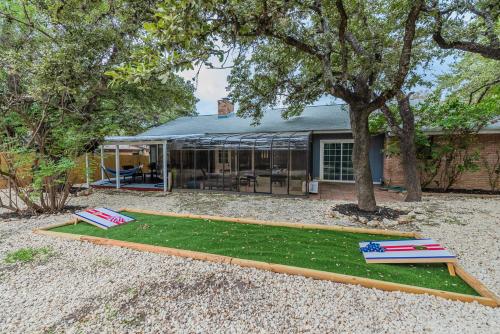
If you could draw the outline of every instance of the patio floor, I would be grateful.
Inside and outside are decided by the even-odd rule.
[[[124,182],[122,179],[120,189],[128,190],[147,191],[163,191],[163,184],[158,182],[144,182],[146,183],[132,181]],[[108,189],[116,189],[115,178],[108,180],[101,180],[94,182],[91,186],[95,188]],[[137,178],[137,181],[140,181],[140,178]]]

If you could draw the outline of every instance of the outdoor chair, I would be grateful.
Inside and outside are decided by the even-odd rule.
[[[150,176],[151,182],[153,182],[159,178],[158,175],[158,171],[157,164],[158,163],[152,162],[148,164],[148,167],[150,172]]]
[[[254,187],[254,185],[257,185],[257,178],[253,175],[244,175],[239,178],[239,187],[243,186],[247,187],[246,188],[247,193],[250,187]]]
[[[143,171],[142,168],[140,168],[130,177],[132,177],[134,184],[136,181],[136,177],[137,177],[143,180],[142,181],[144,184],[146,181],[146,175]],[[135,168],[135,166],[131,165],[124,165],[123,168],[125,170],[131,170]]]

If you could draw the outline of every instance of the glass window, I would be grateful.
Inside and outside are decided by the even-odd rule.
[[[306,194],[307,190],[307,163],[308,165],[307,156],[307,150],[290,150],[290,169],[289,190],[289,194],[296,195],[301,195]]]
[[[172,187],[175,188],[179,188],[181,184],[181,151],[179,150],[173,150],[168,153],[170,160],[169,165],[169,169],[171,173],[172,179]]]
[[[228,156],[228,152],[227,150],[223,151],[221,149],[218,153],[218,160],[219,164],[227,164],[229,161]]]
[[[188,189],[196,189],[196,184],[194,176],[194,165],[195,159],[194,150],[181,150],[181,157],[182,161],[181,166],[181,187]]]
[[[328,143],[329,142],[323,144],[323,180],[348,181],[354,181],[354,175],[352,159],[353,143],[351,142],[338,142]]]
[[[253,165],[253,150],[247,146],[242,146],[238,153],[238,168],[239,172],[238,179],[238,187],[240,192],[255,192],[255,179]]]
[[[288,194],[288,180],[289,166],[288,168],[289,160],[289,152],[288,148],[282,147],[273,147],[272,164],[272,173],[271,177],[272,193],[275,194]]]
[[[309,142],[309,133],[303,132],[285,132],[283,133],[258,133],[236,134],[200,135],[183,136],[172,138],[169,144],[169,162],[174,188],[205,189],[285,194],[292,194],[303,195],[307,189],[307,181]]]

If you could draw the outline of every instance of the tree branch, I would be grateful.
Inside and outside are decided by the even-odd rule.
[[[484,45],[479,43],[468,41],[462,41],[458,40],[454,41],[446,41],[442,34],[442,27],[443,23],[442,16],[442,12],[436,9],[435,14],[435,28],[433,33],[433,37],[434,41],[438,44],[438,46],[444,49],[455,49],[478,54],[482,55],[483,57],[498,60],[500,60],[500,49],[498,45],[498,38],[496,38],[496,34],[493,32],[494,37],[492,40],[490,36],[490,45]]]
[[[344,82],[347,78],[348,64],[348,52],[346,44],[346,35],[347,23],[348,17],[342,0],[336,0],[336,6],[340,16],[339,24],[338,29],[338,35],[341,51],[341,67],[343,75],[342,74],[342,79]]]
[[[346,32],[345,36],[347,41],[348,41],[351,46],[356,53],[363,56],[366,56],[366,51],[353,34],[349,32]]]
[[[496,79],[496,80],[489,82],[472,91],[469,96],[469,100],[468,103],[471,104],[473,99],[474,94],[485,88],[486,88],[485,91],[481,93],[480,97],[477,102],[480,102],[486,93],[490,88],[492,86],[498,83],[500,83],[500,79]]]
[[[3,16],[8,19],[15,21],[19,23],[35,30],[39,32],[47,37],[53,41],[58,45],[59,45],[58,41],[52,36],[48,33],[42,29],[35,26],[31,21],[29,22],[25,22],[11,15],[0,10],[0,16]]]
[[[384,104],[380,109],[383,113],[392,132],[398,136],[400,136],[402,132],[401,128],[400,128],[396,119],[390,110],[390,109],[384,102]]]
[[[416,0],[414,3],[406,20],[405,27],[405,32],[403,41],[403,45],[400,56],[398,70],[393,80],[391,88],[385,91],[377,97],[369,104],[367,113],[382,107],[385,103],[387,101],[396,95],[401,88],[409,71],[412,52],[412,46],[416,31],[416,23],[423,7],[423,0]]]

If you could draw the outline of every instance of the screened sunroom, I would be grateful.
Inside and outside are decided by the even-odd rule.
[[[104,176],[96,185],[111,185],[117,188],[148,188],[161,190],[180,189],[190,189],[290,195],[306,195],[308,190],[310,132],[282,132],[276,133],[200,134],[202,135],[152,136],[114,137],[107,138],[106,144],[116,144],[115,161],[114,166],[102,166],[104,171],[112,173],[112,177]],[[135,167],[132,180],[127,170],[121,170],[119,144],[149,145],[149,164]]]

